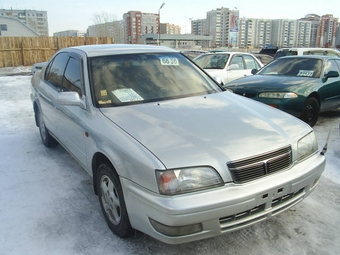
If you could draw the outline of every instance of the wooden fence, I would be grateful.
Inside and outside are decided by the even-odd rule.
[[[114,43],[114,39],[106,37],[49,37],[0,37],[0,67],[30,66],[38,62],[43,62],[48,60],[60,49],[71,46],[87,45],[92,44],[109,44]]]

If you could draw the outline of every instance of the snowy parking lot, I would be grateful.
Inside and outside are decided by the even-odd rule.
[[[339,254],[340,248],[340,109],[322,114],[318,122],[314,127],[321,150],[325,143],[329,130],[331,131],[328,148],[326,169],[317,188],[308,198],[282,214],[248,228],[214,238],[180,245],[170,245],[162,243],[138,231],[133,238],[121,239],[111,233],[102,215],[97,196],[93,193],[92,179],[61,146],[51,149],[46,148],[40,140],[39,131],[34,122],[34,116],[30,98],[30,75],[17,75],[24,70],[13,69],[10,76],[5,76],[10,69],[0,71],[0,159],[0,255],[18,255],[87,254],[91,255],[102,254],[208,254],[212,255],[223,254],[257,255],[296,254]]]

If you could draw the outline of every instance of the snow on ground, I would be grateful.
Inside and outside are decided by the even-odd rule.
[[[129,239],[121,239],[112,234],[108,228],[101,213],[97,197],[94,195],[90,176],[78,165],[64,149],[59,146],[52,149],[45,148],[41,142],[38,129],[35,125],[33,112],[30,99],[30,75],[17,75],[30,72],[28,67],[0,69],[0,156],[0,255],[31,255],[116,254],[230,254],[239,255],[314,254],[340,254],[340,169],[340,110],[321,115],[320,119],[314,128],[321,148],[326,140],[329,130],[332,130],[328,148],[326,169],[316,189],[307,199],[285,212],[271,219],[245,229],[210,239],[179,245],[167,245],[139,232]],[[15,76],[1,76],[9,73]]]

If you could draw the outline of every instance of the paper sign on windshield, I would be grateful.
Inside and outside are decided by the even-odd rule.
[[[125,88],[121,89],[118,89],[111,92],[122,102],[127,102],[140,101],[144,99],[136,92],[133,89],[129,88]]]
[[[162,65],[179,65],[179,62],[177,58],[168,56],[166,57],[159,57],[161,64]]]
[[[314,72],[315,71],[309,70],[300,70],[298,74],[297,75],[297,76],[312,77]]]

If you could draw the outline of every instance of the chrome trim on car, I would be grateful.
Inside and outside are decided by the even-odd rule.
[[[235,161],[228,162],[227,165],[230,171],[234,182],[238,184],[242,184],[253,180],[261,178],[267,175],[287,169],[291,165],[292,161],[292,152],[290,146],[286,146],[286,147],[273,151],[253,157],[239,160]]]

